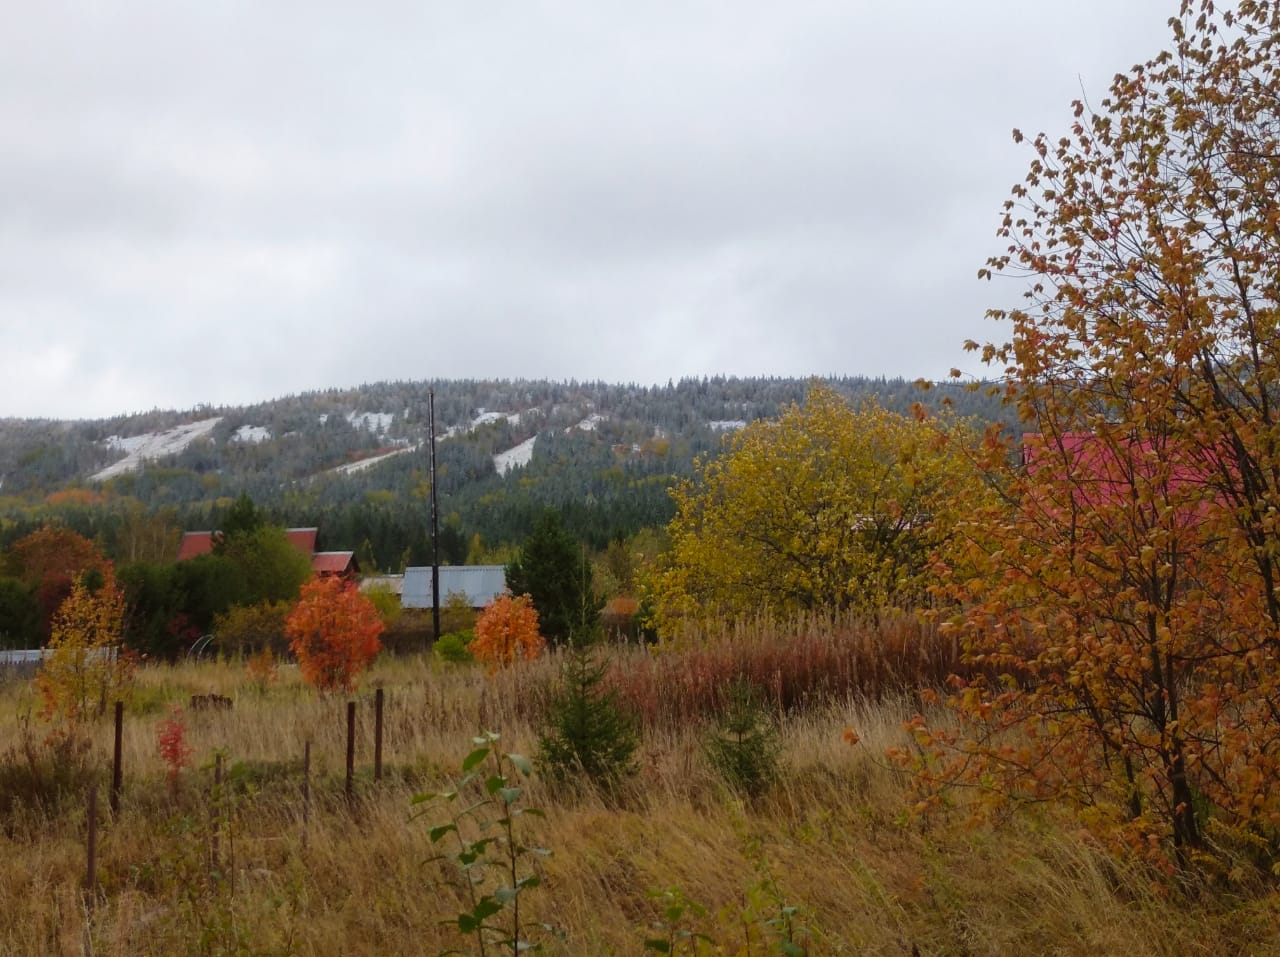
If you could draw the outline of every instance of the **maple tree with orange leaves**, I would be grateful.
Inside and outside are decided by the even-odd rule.
[[[347,694],[354,689],[360,673],[366,669],[381,649],[380,639],[384,626],[375,605],[359,591],[354,583],[338,578],[314,578],[303,586],[298,603],[285,621],[285,632],[290,640],[289,647],[297,659],[303,678],[322,692],[342,691]]]
[[[73,582],[87,572],[103,572],[109,562],[92,541],[66,527],[51,525],[40,528],[15,542],[6,555],[8,572],[33,590],[41,618],[40,625],[42,636],[48,638],[54,613],[71,592]]]
[[[488,663],[492,670],[507,667],[522,658],[528,660],[538,657],[546,647],[546,642],[539,630],[539,618],[530,596],[503,594],[494,599],[482,612],[475,625],[475,638],[467,647],[476,660]]]

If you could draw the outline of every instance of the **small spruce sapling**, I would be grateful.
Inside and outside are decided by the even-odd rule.
[[[780,752],[780,744],[777,725],[750,681],[740,675],[728,686],[724,708],[715,730],[706,741],[705,748],[709,759],[728,784],[751,798],[759,797],[767,791],[777,778]]]
[[[565,780],[581,774],[598,787],[611,790],[636,770],[633,759],[638,743],[637,723],[624,709],[615,690],[602,687],[608,666],[605,660],[596,658],[589,650],[575,647],[568,652],[561,669],[562,689],[550,704],[547,727],[539,738],[541,758],[554,778]]]

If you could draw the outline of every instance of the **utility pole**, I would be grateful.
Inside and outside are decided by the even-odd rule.
[[[432,550],[432,579],[433,641],[440,636],[439,553],[436,447],[434,404],[434,387],[429,389],[430,495]]]

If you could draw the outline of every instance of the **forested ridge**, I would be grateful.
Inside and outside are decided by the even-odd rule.
[[[53,519],[109,544],[135,533],[141,515],[163,514],[179,529],[214,528],[231,502],[245,493],[278,523],[319,527],[321,549],[360,550],[365,567],[389,569],[426,559],[429,537],[428,391],[434,388],[441,537],[445,560],[456,563],[521,542],[546,506],[561,510],[567,529],[594,548],[668,521],[674,512],[669,490],[674,480],[691,474],[695,457],[716,455],[727,433],[744,422],[775,417],[789,404],[803,400],[812,379],[719,377],[681,380],[660,386],[582,382],[464,380],[380,383],[301,394],[241,407],[157,410],[90,421],[0,419],[0,546]],[[986,392],[943,383],[926,390],[907,380],[857,377],[824,380],[855,403],[872,395],[888,409],[904,412],[917,402],[931,408],[949,402],[956,413],[986,421],[1015,418]],[[216,424],[176,453],[144,459],[138,467],[103,479],[94,476],[125,458],[129,439],[215,418]],[[494,457],[534,439],[528,462],[500,473]],[[340,468],[386,455],[364,469]]]

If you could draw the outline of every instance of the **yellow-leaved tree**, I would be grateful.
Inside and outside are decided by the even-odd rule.
[[[73,581],[70,593],[53,614],[47,655],[35,680],[45,717],[75,723],[104,714],[109,704],[127,692],[133,673],[133,661],[122,647],[124,599],[109,564],[103,572],[99,586],[92,589],[86,575]]]
[[[985,494],[970,455],[976,437],[964,423],[894,414],[869,401],[856,409],[830,387],[815,384],[803,404],[790,406],[778,419],[752,423],[734,435],[722,456],[695,464],[695,475],[672,491],[678,510],[669,527],[671,542],[653,582],[656,624],[664,635],[704,616],[820,611],[877,613],[890,607],[915,607],[926,599],[927,570],[938,552],[947,548],[957,516]]]

